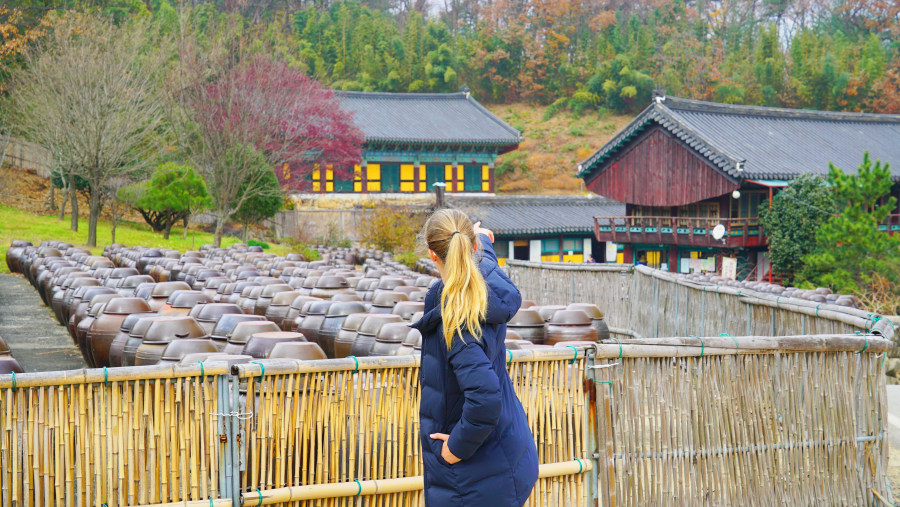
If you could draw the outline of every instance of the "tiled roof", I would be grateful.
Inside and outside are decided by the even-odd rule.
[[[394,143],[418,143],[448,145],[478,145],[495,147],[507,150],[515,148],[521,140],[521,133],[491,113],[467,93],[436,94],[414,93],[377,93],[336,91],[335,95],[344,109],[353,112],[355,124],[363,131],[367,142]]]
[[[894,180],[900,179],[900,115],[844,113],[722,104],[668,97],[653,102],[609,142],[579,165],[579,175],[589,181],[594,170],[616,156],[629,140],[649,128],[659,125],[684,142],[721,171],[733,177],[747,179],[791,179],[801,174],[827,174],[830,161],[845,171],[854,171],[862,161],[864,151],[869,151],[871,158],[891,163]]]
[[[498,235],[511,236],[519,236],[574,233],[581,234],[592,234],[594,227],[593,216],[621,216],[625,214],[624,204],[599,196],[586,197],[572,196],[510,196],[456,197],[448,196],[447,201],[448,205],[462,210],[474,221],[481,220],[483,226],[492,230]]]

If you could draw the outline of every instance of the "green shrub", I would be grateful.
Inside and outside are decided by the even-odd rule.
[[[411,269],[415,266],[416,262],[420,259],[418,255],[411,251],[404,251],[393,256],[393,259],[398,262],[402,263]]]
[[[579,137],[584,136],[584,128],[578,125],[571,125],[569,129],[568,128],[568,133],[573,136]]]
[[[259,246],[266,250],[270,248],[269,244],[262,241],[254,240],[255,239],[250,239],[247,243],[248,246]]]

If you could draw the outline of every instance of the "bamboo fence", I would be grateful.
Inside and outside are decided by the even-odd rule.
[[[246,422],[246,466],[242,478],[245,505],[369,505],[402,506],[422,504],[422,472],[418,428],[419,392],[419,358],[415,356],[305,361],[282,360],[235,365],[235,375],[246,382],[246,405],[254,408],[257,415]],[[537,445],[542,471],[528,504],[532,506],[581,505],[588,497],[586,474],[590,467],[585,425],[587,420],[586,401],[582,388],[585,360],[584,349],[569,348],[538,351],[512,351],[508,368],[516,391],[524,406]],[[311,495],[331,494],[327,501],[303,501],[323,497]]]
[[[509,260],[506,269],[525,297],[535,300],[539,304],[566,304],[574,302],[588,302],[597,304],[604,314],[613,336],[617,338],[729,334],[735,336],[765,335],[770,336],[836,334],[860,332],[875,332],[891,339],[897,338],[894,327],[890,320],[863,310],[793,298],[787,298],[729,286],[699,284],[673,276],[669,273],[643,266],[543,263]]]
[[[200,500],[206,505],[219,496],[220,443],[216,417],[220,404],[216,381],[229,373],[226,365],[209,365],[202,371],[200,365],[101,369],[10,375],[0,375],[0,505],[21,507],[142,505]]]
[[[839,336],[665,338],[622,341],[597,346],[595,376],[600,452],[599,476],[602,505],[880,505],[893,500],[887,480],[886,412],[884,360],[892,342],[876,336],[845,335]]]

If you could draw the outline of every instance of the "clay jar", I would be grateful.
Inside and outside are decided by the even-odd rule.
[[[408,301],[408,297],[401,292],[389,291],[376,292],[370,313],[377,314],[388,314],[392,313],[394,306],[399,302],[404,301]]]
[[[567,308],[561,305],[548,305],[546,306],[533,307],[533,309],[537,310],[541,317],[545,322],[549,322],[557,311],[564,310]]]
[[[96,320],[97,315],[99,315],[106,303],[110,300],[119,296],[115,294],[104,294],[96,296],[91,300],[91,304],[87,314],[79,323],[76,327],[75,332],[76,343],[81,351],[85,361],[90,367],[95,367],[93,363],[93,358],[87,346],[87,333]]]
[[[303,342],[307,341],[303,334],[294,332],[275,331],[271,332],[256,333],[251,336],[244,348],[244,354],[261,359],[267,358],[273,347],[278,343],[291,342]]]
[[[221,351],[225,353],[238,355],[243,354],[244,349],[251,336],[255,334],[269,332],[275,332],[279,331],[278,326],[271,322],[267,321],[247,321],[238,323],[234,328],[228,338],[227,344]]]
[[[160,310],[160,314],[166,316],[187,316],[195,306],[203,304],[211,303],[212,299],[207,295],[199,291],[187,290],[183,291],[177,291],[170,296],[165,306]]]
[[[291,303],[299,296],[299,292],[295,291],[286,291],[275,294],[266,310],[265,315],[266,320],[271,321],[282,327],[282,323],[290,308]]]
[[[172,294],[174,292],[178,290],[190,290],[190,286],[183,282],[173,281],[162,282],[155,285],[151,294],[148,303],[150,305],[151,311],[158,312],[165,306],[168,299]]]
[[[375,344],[376,336],[383,325],[390,323],[403,322],[399,315],[385,314],[370,314],[361,324],[356,338],[349,354],[360,357],[368,356]]]
[[[554,313],[547,329],[547,337],[544,343],[551,346],[561,342],[582,341],[596,342],[597,338],[597,331],[592,326],[591,320],[586,313],[580,310],[559,310]]]
[[[193,317],[185,316],[161,317],[153,321],[145,333],[141,343],[135,354],[135,366],[156,364],[161,358],[163,352],[172,341],[180,339],[196,339],[201,338],[208,339],[208,335]]]
[[[265,286],[258,284],[246,287],[241,291],[241,295],[237,303],[244,313],[253,314],[256,306],[256,303]]]
[[[372,347],[368,353],[369,356],[392,356],[396,355],[403,342],[411,332],[416,330],[409,327],[404,323],[390,323],[382,326],[376,335],[375,341]]]
[[[364,301],[371,301],[373,296],[374,290],[378,283],[379,279],[367,278],[363,278],[358,281],[355,289],[358,296]]]
[[[16,359],[11,355],[11,351],[8,345],[2,337],[0,337],[0,374],[19,373],[24,373],[24,371]]]
[[[341,291],[349,288],[349,283],[345,277],[327,275],[319,277],[316,283],[310,294],[311,296],[318,297],[322,299],[329,299],[333,296]]]
[[[538,312],[531,308],[524,309],[520,308],[519,310],[507,324],[507,329],[516,332],[521,338],[536,344],[540,344],[544,343],[546,332],[546,324]]]
[[[141,344],[144,335],[154,320],[164,318],[155,313],[154,316],[139,318],[134,324],[124,345],[121,360],[121,366],[134,366],[135,362],[135,355],[138,348]]]
[[[148,303],[144,299],[116,297],[106,304],[87,333],[86,345],[93,359],[93,364],[97,367],[111,366],[110,359],[110,351],[112,343],[121,328],[123,322],[128,315],[134,313],[144,313],[150,310]]]
[[[211,333],[211,338],[219,351],[223,350],[227,344],[227,338],[232,332],[235,326],[242,322],[259,321],[266,320],[261,316],[236,313],[232,314],[225,314],[220,317]]]
[[[326,355],[319,345],[311,342],[279,342],[274,345],[269,353],[268,358],[273,359],[279,358],[284,359],[311,360],[327,359]]]
[[[211,340],[207,339],[179,339],[169,343],[163,351],[160,359],[159,364],[171,363],[169,364],[179,363],[186,355],[191,354],[205,353],[209,354],[218,352]]]
[[[583,311],[591,318],[592,326],[597,332],[597,340],[600,341],[609,339],[610,335],[609,328],[604,319],[604,316],[601,310],[595,304],[585,303],[573,303],[567,306],[566,310],[579,310]]]
[[[124,352],[125,346],[128,341],[130,332],[138,321],[143,318],[148,317],[158,316],[158,314],[147,312],[141,313],[133,313],[126,316],[121,325],[110,346],[109,359],[110,366],[115,367],[125,366],[124,362]]]
[[[144,283],[155,283],[152,277],[148,275],[132,275],[125,278],[119,283],[115,289],[120,296],[127,297],[137,297],[135,294],[135,289],[140,285]]]
[[[296,331],[299,324],[295,321],[300,315],[301,311],[306,303],[313,301],[321,301],[320,299],[309,296],[300,295],[293,299],[288,310],[283,319],[281,324],[281,328],[286,331]]]
[[[396,351],[395,355],[405,355],[417,353],[421,350],[421,344],[422,336],[418,329],[407,327],[410,330],[404,338],[400,346]]]
[[[192,308],[189,315],[195,318],[203,329],[208,333],[211,334],[215,327],[219,319],[222,315],[229,314],[241,313],[240,309],[237,305],[226,303],[205,303],[207,304],[197,305]]]
[[[11,242],[11,246],[7,249],[6,256],[6,263],[11,273],[21,273],[21,260],[27,247],[33,246],[29,241],[15,240]]]
[[[424,303],[411,301],[398,301],[391,312],[396,315],[400,315],[403,320],[409,322],[414,314],[424,310]]]
[[[102,286],[98,280],[91,278],[75,278],[71,283],[68,290],[63,293],[62,299],[58,305],[53,308],[58,320],[62,325],[66,325],[70,317],[69,311],[73,300],[78,290],[83,288],[82,293],[88,287],[97,287]]]
[[[292,291],[292,288],[288,284],[276,283],[277,284],[266,285],[259,295],[254,308],[254,314],[264,316],[268,307],[270,304],[274,296],[279,293]]]
[[[385,292],[393,291],[393,289],[399,286],[406,285],[403,279],[399,277],[387,277],[387,276],[380,279],[376,287],[370,300],[374,302],[380,293]]]
[[[339,332],[335,339],[334,354],[334,358],[342,358],[351,355],[352,348],[358,334],[359,326],[372,314],[366,313],[355,313],[347,316],[342,324]]]
[[[364,312],[366,307],[360,302],[335,302],[332,298],[332,303],[328,308],[324,317],[324,321],[318,330],[318,334],[316,342],[320,345],[328,357],[335,358],[335,342],[344,322],[349,315]]]
[[[95,296],[106,294],[109,295],[116,295],[113,289],[97,286],[84,288],[83,294],[77,297],[73,297],[73,304],[69,310],[70,318],[69,316],[68,328],[70,335],[77,344],[76,335],[76,327],[87,314],[92,300]]]
[[[300,312],[304,315],[303,319],[298,321],[298,326],[296,331],[302,333],[309,342],[317,343],[325,350],[325,348],[319,340],[319,332],[324,322],[326,314],[329,308],[333,303],[329,300],[322,300],[309,303],[305,306],[305,312]]]

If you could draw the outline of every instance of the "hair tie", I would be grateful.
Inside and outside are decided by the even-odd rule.
[[[460,233],[460,231],[455,231],[451,234],[451,238],[455,235]]]

